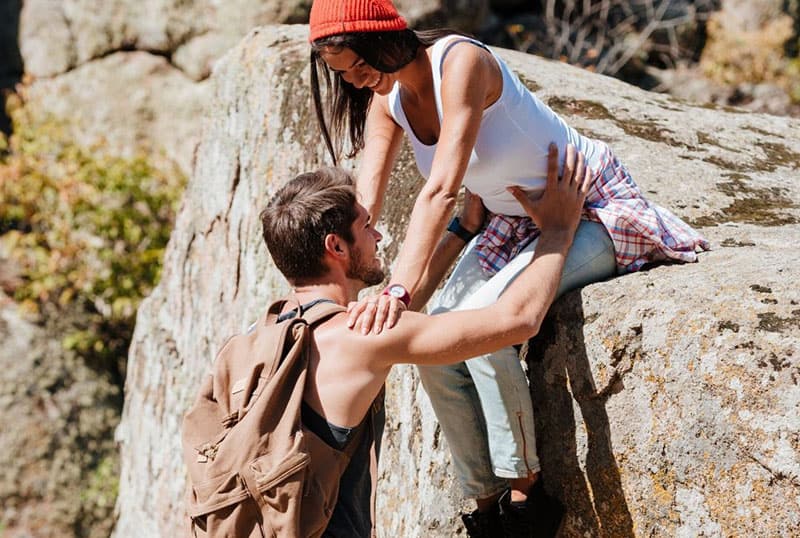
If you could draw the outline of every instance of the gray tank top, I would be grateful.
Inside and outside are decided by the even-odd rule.
[[[370,450],[373,440],[373,432],[380,439],[385,419],[385,412],[382,405],[374,416],[374,428],[368,424],[373,413],[369,413],[356,428],[345,428],[328,422],[303,401],[302,408],[302,420],[304,425],[331,447],[341,451],[347,447],[350,441],[356,438],[362,429],[366,429],[365,435],[360,436],[359,446],[354,448],[352,457],[340,480],[338,499],[328,526],[322,536],[326,538],[370,538],[372,529],[370,515],[372,487],[370,472]],[[380,448],[376,442],[376,452]]]

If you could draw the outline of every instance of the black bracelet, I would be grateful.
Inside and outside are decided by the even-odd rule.
[[[462,226],[458,217],[453,217],[446,230],[454,234],[464,241],[465,243],[469,243],[477,234],[477,232],[471,232],[466,229]]]

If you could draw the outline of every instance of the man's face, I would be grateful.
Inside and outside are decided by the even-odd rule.
[[[377,257],[377,244],[382,238],[381,234],[374,228],[370,216],[364,207],[357,203],[358,216],[353,223],[351,227],[354,242],[350,246],[350,263],[346,274],[348,278],[361,281],[367,286],[372,286],[381,283],[385,277],[385,273],[381,259]]]

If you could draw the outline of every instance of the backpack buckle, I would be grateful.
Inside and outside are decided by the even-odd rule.
[[[218,445],[210,443],[205,443],[207,444],[202,445],[196,449],[198,452],[198,456],[197,463],[206,463],[214,460],[217,454],[219,449]]]

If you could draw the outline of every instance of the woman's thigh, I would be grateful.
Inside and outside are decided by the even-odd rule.
[[[610,278],[616,274],[616,263],[613,244],[603,224],[587,221],[580,222],[566,260],[558,292],[558,296],[572,289]],[[535,249],[538,243],[538,239],[530,244],[491,278],[458,304],[458,309],[468,309],[481,308],[496,302],[501,294],[530,263],[535,253]]]
[[[596,282],[603,281],[616,275],[617,269],[614,245],[605,227],[600,223],[588,221],[581,221],[566,260],[559,287],[557,297],[571,290]]]
[[[431,315],[447,311],[460,310],[462,302],[483,286],[490,278],[481,268],[474,248],[477,237],[467,247],[464,253],[459,259],[450,276],[441,290],[435,297],[429,309]]]

